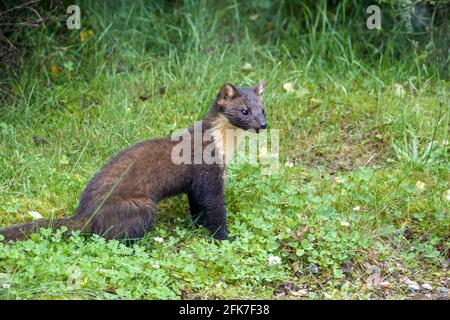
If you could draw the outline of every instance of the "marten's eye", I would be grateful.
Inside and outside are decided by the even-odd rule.
[[[246,116],[250,114],[249,113],[247,110],[243,109],[242,108],[241,113]]]

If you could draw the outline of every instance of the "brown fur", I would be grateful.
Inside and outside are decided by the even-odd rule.
[[[10,227],[0,231],[5,237],[5,241],[23,239],[29,234],[36,231],[41,227],[49,227],[56,229],[65,225],[69,231],[80,230],[85,233],[96,233],[108,239],[141,238],[155,221],[157,204],[161,199],[180,193],[187,193],[193,220],[205,226],[217,239],[227,239],[228,233],[224,194],[225,164],[174,164],[171,158],[172,150],[179,142],[166,138],[141,142],[123,151],[111,159],[91,180],[82,194],[77,212],[73,217],[60,219],[53,222],[46,220]],[[202,123],[202,131],[213,129],[213,141],[203,142],[203,148],[207,147],[210,143],[214,143],[223,157],[226,153],[223,143],[227,129],[236,128],[258,130],[265,127],[265,116],[259,96],[263,90],[263,82],[255,88],[237,88],[230,84],[223,85],[213,105]],[[249,111],[248,115],[242,115],[242,107]]]

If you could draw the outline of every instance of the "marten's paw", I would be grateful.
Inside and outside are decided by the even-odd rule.
[[[217,240],[227,240],[228,238],[228,231],[226,229],[222,228],[213,234],[214,239]]]
[[[214,239],[217,240],[222,241],[227,240],[231,242],[235,241],[237,238],[237,236],[219,235],[221,234],[217,235],[217,232],[214,236]]]

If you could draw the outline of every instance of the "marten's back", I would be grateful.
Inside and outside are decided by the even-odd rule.
[[[145,197],[155,202],[155,203],[168,196],[184,192],[188,189],[192,179],[192,166],[185,164],[174,164],[171,158],[172,150],[175,145],[179,143],[178,141],[172,141],[168,138],[145,141],[132,146],[123,151],[111,159],[105,166],[101,168],[88,184],[81,196],[79,206],[77,211],[77,215],[89,215],[93,209],[102,204],[104,205],[108,203],[108,199],[117,200],[117,197],[122,198],[131,197]]]

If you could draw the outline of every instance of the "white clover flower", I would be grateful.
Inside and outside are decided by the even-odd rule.
[[[279,155],[278,151],[274,150],[276,151],[273,150],[269,153],[266,147],[265,146],[261,146],[259,150],[259,153],[260,157],[265,158],[278,158],[279,156]]]
[[[290,161],[287,161],[285,164],[286,167],[290,168],[294,166],[294,163]]]
[[[340,184],[341,184],[345,183],[345,179],[344,179],[340,177],[335,177],[335,181]]]
[[[268,265],[271,266],[277,265],[281,263],[281,258],[278,256],[269,256],[268,261]]]
[[[447,191],[445,196],[445,200],[448,202],[450,202],[450,189],[448,190]]]
[[[154,237],[153,239],[155,242],[162,243],[164,242],[164,239],[160,237]]]
[[[288,92],[293,92],[294,90],[294,84],[290,82],[285,83],[283,84],[283,88],[286,92],[290,93]]]
[[[395,84],[394,89],[394,93],[396,96],[403,97],[405,95],[405,91],[404,87],[400,84]]]
[[[348,221],[341,221],[340,225],[341,223],[341,226],[345,227],[349,227],[350,225]]]
[[[253,69],[253,67],[250,63],[246,62],[242,68],[241,67],[242,71],[252,71]]]
[[[38,220],[36,219],[41,219],[43,218],[41,214],[39,212],[35,211],[29,211],[28,213],[32,218]]]
[[[160,267],[160,265],[158,264],[154,264],[153,263],[152,268],[157,269],[161,268]]]
[[[424,191],[425,189],[425,183],[424,183],[421,181],[417,181],[416,184],[416,190],[420,193]]]
[[[2,287],[4,288],[2,289],[10,289],[10,287],[11,287],[9,283],[3,283]]]
[[[279,153],[274,151],[275,152],[271,152],[269,155],[270,158],[278,158],[279,157]]]
[[[267,157],[268,155],[268,151],[266,147],[265,146],[261,146],[259,149],[259,153],[260,157]]]
[[[360,206],[356,206],[351,210],[356,211],[361,211],[361,207]]]
[[[449,141],[448,140],[444,140],[442,143],[443,146],[445,146],[449,145]]]

